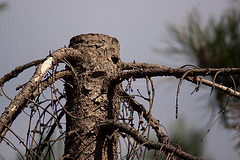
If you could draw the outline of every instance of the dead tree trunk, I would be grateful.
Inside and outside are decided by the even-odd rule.
[[[151,112],[154,96],[154,86],[151,77],[162,76],[172,76],[180,79],[178,86],[176,100],[176,118],[178,114],[178,98],[181,85],[184,79],[196,84],[196,92],[202,84],[216,88],[231,96],[240,99],[240,93],[234,89],[204,79],[197,76],[236,75],[240,75],[240,68],[192,68],[184,69],[183,67],[177,68],[172,68],[164,66],[145,63],[125,63],[121,61],[119,51],[119,44],[117,39],[101,34],[84,34],[71,38],[69,48],[62,48],[55,51],[42,60],[34,61],[18,67],[0,79],[0,87],[3,94],[12,101],[2,114],[0,118],[0,144],[2,140],[8,143],[12,148],[17,149],[6,137],[7,130],[14,134],[21,145],[25,147],[26,151],[24,155],[18,150],[17,150],[22,159],[47,159],[49,154],[55,159],[53,145],[59,140],[64,139],[65,143],[64,156],[60,159],[98,159],[109,160],[118,159],[118,154],[121,159],[139,159],[144,158],[146,149],[153,149],[160,154],[165,154],[169,158],[175,159],[175,157],[188,160],[201,160],[201,158],[193,156],[168,143],[171,139],[161,130],[159,121],[152,116]],[[7,96],[3,89],[3,85],[8,81],[18,76],[22,72],[33,65],[38,65],[37,69],[28,82],[17,88],[22,88],[20,92],[12,99]],[[21,138],[10,128],[12,124],[17,117],[22,112],[29,116],[29,121],[26,142]],[[135,78],[145,78],[148,97],[144,97],[140,92],[136,95],[132,95],[133,91],[131,85]],[[60,78],[65,79],[65,94],[59,91],[54,84]],[[138,96],[150,103],[148,109],[137,101],[134,96]],[[127,154],[122,153],[121,145],[118,141],[119,137],[126,142]],[[154,142],[149,139],[149,133],[151,129],[155,131],[158,141]],[[46,88],[51,88],[51,98],[41,97]],[[65,112],[66,118],[66,131],[62,132],[62,124],[61,119]],[[66,63],[66,70],[58,70],[56,66],[60,63]],[[60,134],[59,138],[53,139],[53,135],[57,127]],[[124,80],[128,82],[124,91],[121,85]],[[66,106],[62,105],[60,99],[66,99]],[[32,117],[37,117],[37,122],[32,122]],[[50,116],[49,120],[44,119],[49,114]],[[31,114],[26,114],[28,110]],[[137,118],[136,122],[132,121]]]
[[[81,52],[81,58],[77,59],[73,59],[68,63],[66,67],[74,72],[73,76],[66,78],[66,82],[65,87],[67,98],[66,108],[67,112],[66,117],[66,129],[67,133],[74,133],[67,137],[66,136],[65,147],[65,155],[66,159],[98,159],[102,156],[102,159],[117,159],[117,140],[112,130],[96,127],[98,122],[110,119],[115,119],[117,118],[116,114],[119,107],[120,102],[119,98],[114,95],[119,86],[113,87],[104,85],[104,80],[108,77],[115,74],[121,70],[121,64],[119,50],[119,42],[115,38],[100,34],[84,34],[71,38],[69,47],[73,48]]]

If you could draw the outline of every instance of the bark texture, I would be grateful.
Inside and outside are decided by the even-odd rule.
[[[65,89],[67,97],[66,110],[67,108],[66,121],[66,132],[75,132],[67,137],[65,143],[65,159],[102,159],[117,159],[117,143],[116,136],[114,135],[112,130],[97,127],[97,124],[102,121],[109,119],[117,119],[116,111],[118,110],[120,103],[119,97],[117,97],[117,90],[120,86],[113,87],[107,86],[104,82],[106,78],[122,70],[121,67],[121,63],[119,51],[119,43],[117,39],[101,34],[85,34],[76,36],[71,39],[69,47],[81,51],[81,58],[68,60],[66,67],[73,72],[72,76],[66,79]]]

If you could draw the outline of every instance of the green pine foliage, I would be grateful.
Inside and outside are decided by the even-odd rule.
[[[168,29],[171,37],[174,43],[172,43],[168,49],[168,52],[185,55],[192,61],[194,60],[199,67],[210,67],[214,68],[229,67],[240,67],[240,8],[238,4],[237,7],[233,7],[228,9],[221,15],[219,19],[214,18],[210,18],[206,24],[202,26],[200,14],[195,10],[189,14],[186,24],[180,27],[172,25],[168,25]],[[223,113],[221,119],[225,127],[233,129],[240,131],[240,101],[232,97],[229,97],[218,90],[214,90],[215,102],[217,102],[212,105],[208,105],[216,109]],[[216,78],[215,82],[219,83],[237,90],[238,92],[240,89],[240,77],[239,75],[232,77],[227,78],[223,77],[219,74]],[[237,141],[236,148],[240,149],[240,141]],[[237,137],[238,140],[240,136],[240,132],[239,131]],[[212,79],[215,77],[211,77]]]
[[[1,11],[6,8],[7,4],[6,2],[1,2],[0,5],[0,11]]]

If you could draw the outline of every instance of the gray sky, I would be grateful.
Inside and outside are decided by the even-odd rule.
[[[183,58],[179,57],[171,59],[166,55],[155,53],[152,47],[163,48],[166,46],[164,39],[169,38],[166,29],[166,23],[181,24],[185,22],[186,15],[195,7],[199,10],[204,22],[211,15],[218,17],[231,3],[225,0],[70,0],[66,1],[62,0],[23,0],[19,1],[9,0],[7,9],[0,13],[0,45],[1,51],[0,66],[0,77],[17,66],[28,62],[34,60],[46,57],[49,51],[60,48],[69,43],[70,38],[76,35],[84,33],[94,32],[107,34],[115,37],[120,41],[121,49],[121,57],[124,62],[133,62],[131,61],[153,63],[165,65],[173,67],[177,67],[190,62]],[[184,117],[189,123],[207,130],[209,125],[208,121],[211,114],[207,109],[207,105],[210,89],[202,88],[199,93],[190,96],[191,91],[194,89],[194,85],[184,82],[180,94],[180,117]],[[167,127],[175,121],[175,102],[176,88],[178,81],[174,79],[167,82],[155,80],[156,95],[153,112],[155,117],[160,120],[161,123]],[[226,131],[217,123],[207,137],[207,152],[214,160],[224,160],[228,159],[235,160],[239,159],[233,149],[234,142],[232,139],[234,132]],[[33,70],[27,70],[31,73],[24,74],[18,79],[6,84],[5,89],[9,96],[13,98],[16,93],[14,87],[27,81],[33,73]],[[3,142],[0,146],[0,155],[2,155],[7,159],[15,159],[15,154]],[[21,115],[14,124],[14,130],[20,130],[25,122]],[[0,111],[1,113],[9,102],[6,98],[0,97],[1,106]],[[136,86],[142,89],[145,83],[140,82]],[[18,134],[23,134],[21,130]],[[9,138],[12,135],[8,134]]]

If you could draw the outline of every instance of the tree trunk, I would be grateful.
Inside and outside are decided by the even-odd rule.
[[[108,119],[116,119],[117,117],[116,111],[118,110],[120,103],[119,97],[115,94],[120,86],[113,87],[111,86],[107,86],[104,82],[108,77],[115,74],[119,71],[121,71],[121,63],[119,51],[119,43],[117,39],[101,34],[85,34],[76,36],[71,39],[69,47],[79,50],[82,54],[80,59],[72,59],[66,61],[66,67],[73,72],[73,76],[66,79],[65,88],[67,97],[66,110],[66,131],[68,135],[65,142],[65,159],[117,159],[117,137],[112,130],[97,127],[98,122]]]

